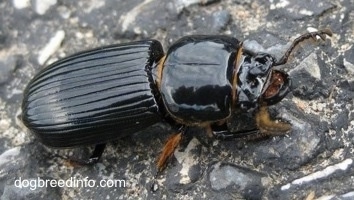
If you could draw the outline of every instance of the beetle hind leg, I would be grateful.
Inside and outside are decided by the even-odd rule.
[[[158,172],[160,172],[166,167],[168,160],[172,156],[174,151],[178,146],[181,143],[183,134],[184,134],[184,127],[182,127],[180,132],[177,133],[170,136],[165,144],[161,153],[157,161],[157,166]]]
[[[261,106],[257,114],[256,115],[256,122],[257,126],[260,131],[262,135],[271,136],[282,135],[286,133],[291,129],[291,125],[289,123],[272,120],[270,117],[269,112],[266,106]]]
[[[95,147],[94,151],[93,151],[91,156],[86,160],[70,160],[70,162],[80,165],[92,165],[97,163],[101,157],[105,149],[106,145],[106,143],[102,143],[104,144],[97,144]]]
[[[106,145],[106,143],[102,143],[104,144],[100,144],[96,145],[94,150],[92,154],[88,160],[87,163],[89,165],[97,163],[101,157],[105,149]]]

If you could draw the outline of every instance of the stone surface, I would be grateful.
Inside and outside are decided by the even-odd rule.
[[[13,57],[9,57],[5,60],[0,60],[0,84],[2,84],[6,82],[11,76],[14,69],[16,65],[15,57],[11,56]]]
[[[60,31],[57,31],[53,37],[52,37],[44,48],[40,50],[38,58],[38,63],[41,65],[43,65],[49,58],[53,53],[57,51],[65,37],[65,32],[62,30],[58,30]]]
[[[263,194],[265,185],[262,184],[268,181],[261,179],[266,179],[265,176],[257,172],[244,168],[235,166],[228,164],[223,164],[217,163],[211,167],[211,170],[209,174],[209,179],[212,189],[221,192],[229,187],[229,190],[234,190],[238,193],[241,193],[242,197],[246,199],[260,199]]]
[[[40,15],[44,15],[52,6],[56,5],[57,1],[58,0],[34,0],[33,2],[32,0],[33,7],[35,12]]]
[[[40,187],[32,186],[19,188],[11,184],[10,185],[6,185],[3,193],[2,196],[0,196],[2,200],[8,200],[25,199],[34,200],[50,198],[51,199],[60,199],[60,195],[56,187],[52,191],[51,188],[45,187]],[[33,181],[37,180],[35,179],[28,179],[30,185],[31,184],[30,182],[34,183]]]
[[[222,1],[214,0],[175,0],[171,1],[157,0],[133,1],[113,0],[101,1],[97,0],[0,1],[0,22],[0,199],[36,199],[44,197],[56,199],[198,199],[305,199],[309,197],[328,199],[353,199],[354,147],[354,85],[353,72],[354,58],[353,54],[354,32],[353,0],[320,1],[250,0],[245,1],[233,0]],[[272,117],[292,123],[292,129],[284,135],[249,141],[242,140],[220,141],[208,138],[203,129],[190,129],[183,144],[175,152],[168,167],[156,176],[156,160],[166,139],[177,130],[165,123],[160,123],[129,137],[109,143],[106,150],[98,164],[86,167],[76,166],[69,162],[68,158],[85,158],[90,156],[93,146],[68,149],[56,149],[43,146],[20,122],[22,94],[27,84],[36,73],[51,62],[77,52],[105,45],[149,38],[159,40],[166,51],[171,44],[183,36],[193,34],[220,34],[233,36],[244,42],[244,47],[255,52],[267,52],[279,59],[297,36],[312,28],[330,27],[334,33],[333,37],[323,42],[305,42],[291,55],[288,64],[276,67],[289,73],[293,83],[291,91],[283,101],[270,107]],[[103,180],[116,180],[116,185],[109,187],[38,187],[32,191],[30,187],[17,188],[14,182],[20,178],[33,182],[39,178],[47,180],[82,180],[99,182]],[[236,112],[228,124],[232,131],[255,129],[253,114]],[[47,2],[47,6],[40,8],[38,4]],[[52,38],[57,38],[56,42],[51,43]]]
[[[318,16],[322,14],[328,10],[333,8],[336,6],[331,3],[331,1],[323,1],[317,0],[309,2],[309,1],[302,0],[294,2],[295,1],[279,0],[273,0],[275,1],[271,1],[270,10],[277,15],[297,20],[302,18]]]
[[[324,78],[320,78],[322,73],[326,78],[325,73],[321,72],[321,68],[317,62],[318,58],[316,54],[312,53],[307,57],[303,60],[300,63],[295,69],[291,70],[289,74],[291,75],[292,79],[292,86],[293,94],[298,97],[312,99],[320,97],[318,96],[328,97],[331,88],[324,82]]]

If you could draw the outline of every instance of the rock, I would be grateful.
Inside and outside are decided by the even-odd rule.
[[[333,8],[336,6],[329,1],[323,1],[317,0],[309,2],[305,0],[295,1],[297,2],[280,0],[274,0],[270,5],[271,14],[272,13],[278,15],[296,20],[297,19],[302,19],[306,17],[311,17],[318,16],[322,14],[328,10]]]
[[[201,168],[199,162],[201,147],[200,142],[194,137],[188,144],[186,148],[182,151],[176,150],[174,154],[176,160],[178,164],[169,171],[167,177],[166,183],[169,189],[173,191],[180,191],[190,187],[191,184],[196,182],[200,178],[201,172]]]
[[[321,71],[322,68],[319,65],[317,61],[318,59],[316,53],[311,53],[309,56],[302,60],[298,66],[290,71],[289,74],[292,80],[292,84],[291,88],[295,96],[300,97],[304,99],[310,99],[319,98],[320,96],[327,97],[329,96],[331,88],[326,85],[321,76],[323,74]]]
[[[4,191],[1,197],[2,200],[7,200],[26,199],[33,200],[50,198],[51,199],[60,199],[60,196],[58,192],[59,188],[42,187],[38,187],[37,183],[38,179],[33,178],[31,179],[17,179],[23,181],[17,185],[7,185],[4,187]]]
[[[9,56],[4,60],[0,60],[0,85],[5,83],[10,79],[11,79],[13,72],[14,74],[15,69],[19,67],[22,63],[22,57],[20,56]]]
[[[354,46],[351,46],[351,48],[345,51],[344,56],[346,61],[352,63],[353,65],[354,61]]]
[[[346,130],[348,128],[349,124],[349,111],[346,109],[344,109],[344,110],[336,115],[333,116],[333,120],[331,124],[331,125],[337,132],[341,132],[343,130],[341,129]]]
[[[307,197],[312,191],[316,191],[317,195],[313,195],[318,199],[338,199],[334,197],[343,197],[345,196],[350,197],[354,195],[349,192],[345,194],[341,194],[337,192],[331,194],[327,192],[332,186],[334,184],[340,187],[345,187],[345,185],[350,184],[350,178],[344,175],[353,172],[353,161],[350,157],[337,163],[330,165],[321,167],[321,169],[314,171],[312,170],[304,175],[296,178],[281,186],[280,189],[274,188],[270,195],[272,199],[279,197],[286,199],[303,199]],[[339,181],[333,178],[340,174],[345,176]],[[295,192],[299,189],[303,191],[309,191],[301,193]]]
[[[4,178],[2,177],[6,176],[10,175],[6,173],[13,172],[14,172],[14,169],[18,169],[21,165],[19,164],[23,162],[20,162],[19,159],[21,157],[20,152],[21,148],[19,147],[15,147],[13,148],[1,153],[0,156],[0,166],[2,170],[0,172],[0,178]]]
[[[224,10],[221,11],[213,12],[212,17],[211,29],[217,31],[215,32],[219,32],[225,29],[230,20],[231,15],[230,14],[228,11]]]
[[[220,192],[226,190],[228,187],[230,192],[235,193],[240,193],[243,198],[248,199],[261,199],[263,194],[265,185],[264,184],[265,180],[261,179],[266,179],[265,176],[258,172],[252,171],[248,169],[234,165],[230,164],[224,164],[218,163],[213,165],[209,174],[209,179],[212,189]]]
[[[34,8],[34,10],[37,14],[42,15],[43,15],[53,6],[57,4],[57,0],[33,0],[32,4]]]
[[[30,6],[30,0],[13,0],[13,6],[17,9],[23,9]]]
[[[60,46],[65,36],[65,32],[62,30],[60,30],[56,32],[56,33],[50,40],[47,44],[40,52],[38,58],[38,63],[41,65],[43,65],[49,58]]]
[[[316,134],[323,131],[319,125],[320,123],[317,118],[313,116],[309,116],[306,118],[303,116],[300,118],[298,113],[293,113],[283,107],[278,110],[279,114],[279,118],[283,119],[290,122],[292,126],[291,132],[286,135],[288,136],[282,136],[279,138],[275,138],[272,140],[265,140],[266,145],[257,145],[254,150],[254,154],[253,158],[256,164],[262,164],[267,163],[267,165],[282,169],[291,169],[293,170],[301,166],[306,163],[315,156],[323,144],[321,142],[321,137],[325,136]]]
[[[354,64],[350,62],[348,62],[345,58],[344,61],[344,66],[348,73],[350,74],[354,74]]]
[[[343,200],[350,200],[354,198],[354,191],[349,191],[351,192],[348,192],[344,194],[340,195],[340,197],[339,198]]]
[[[0,50],[5,47],[8,42],[9,42],[8,40],[9,36],[9,32],[8,30],[4,24],[0,24]]]
[[[199,4],[206,5],[220,1],[221,0],[173,0],[172,2],[172,6],[170,4],[170,7],[173,7],[176,9],[177,13],[181,12],[183,9],[192,5]]]

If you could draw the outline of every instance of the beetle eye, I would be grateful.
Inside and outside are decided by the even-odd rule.
[[[258,84],[258,83],[257,79],[252,79],[254,80],[250,80],[250,86],[253,87],[257,86]]]
[[[257,76],[255,76],[252,74],[248,74],[247,79],[246,79],[249,86],[253,87],[257,85],[258,83]]]
[[[263,53],[259,53],[256,57],[255,55],[255,60],[260,63],[265,64],[271,62],[273,63],[275,60],[275,59],[272,55]]]
[[[255,60],[259,65],[262,65],[267,63],[268,61],[269,63],[269,58],[267,56],[264,56],[260,57],[256,57]]]

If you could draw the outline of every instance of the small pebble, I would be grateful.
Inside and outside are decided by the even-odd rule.
[[[55,35],[55,36],[51,38],[49,42],[40,52],[38,58],[38,63],[41,65],[43,65],[54,52],[59,48],[61,44],[64,39],[65,35],[65,33],[63,30],[59,30]]]
[[[13,4],[16,9],[23,9],[29,6],[30,6],[30,0],[13,0]]]
[[[34,9],[36,13],[40,15],[44,15],[50,8],[51,7],[57,3],[57,0],[36,0],[34,3]]]

